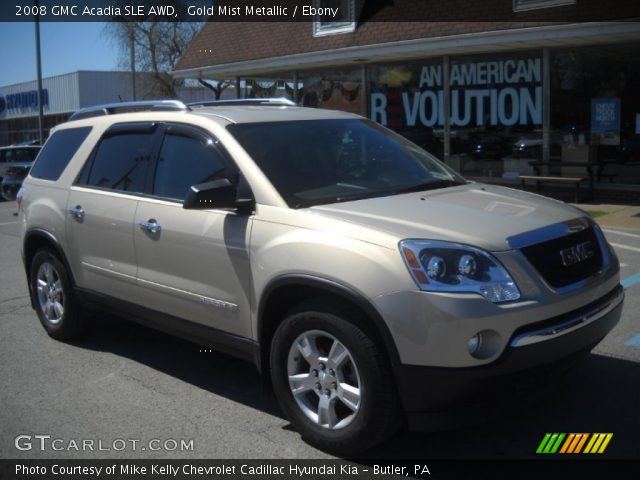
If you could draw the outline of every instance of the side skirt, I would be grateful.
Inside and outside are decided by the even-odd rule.
[[[210,345],[220,351],[238,358],[255,363],[260,358],[259,351],[259,343],[248,338],[232,334],[210,327],[183,319],[102,294],[91,290],[76,288],[75,291],[78,299],[90,308],[96,308],[113,313],[140,324],[195,343],[201,345]]]

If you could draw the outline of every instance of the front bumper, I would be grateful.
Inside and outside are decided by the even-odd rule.
[[[524,327],[514,333],[507,347],[496,361],[481,366],[457,368],[400,365],[393,368],[400,396],[411,427],[415,429],[440,428],[440,425],[420,425],[439,417],[432,415],[425,416],[425,412],[450,412],[489,403],[494,399],[508,397],[509,392],[535,384],[537,379],[543,380],[566,363],[583,353],[587,353],[607,335],[620,319],[624,296],[623,288],[619,284],[614,290],[588,305],[562,315]],[[446,419],[446,415],[439,415],[440,420]]]

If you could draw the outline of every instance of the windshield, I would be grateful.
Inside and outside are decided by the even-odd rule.
[[[237,124],[228,126],[229,130],[263,171],[291,208],[296,208],[432,189],[466,183],[464,179],[427,152],[400,136],[370,121],[363,119],[335,119],[331,120],[318,120]]]

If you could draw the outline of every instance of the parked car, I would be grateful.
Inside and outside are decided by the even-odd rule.
[[[18,196],[21,245],[32,305],[49,336],[66,340],[81,333],[91,321],[85,310],[101,308],[254,362],[270,382],[283,412],[306,441],[321,449],[344,455],[357,454],[389,438],[406,422],[410,428],[431,428],[435,411],[463,415],[503,392],[506,384],[588,352],[619,322],[623,301],[618,259],[599,228],[585,213],[569,205],[517,190],[469,182],[413,143],[371,121],[348,113],[273,104],[191,107],[173,101],[107,105],[78,112],[68,122],[54,128]]]
[[[489,159],[500,160],[510,155],[512,150],[512,144],[513,140],[512,136],[499,132],[486,131],[488,132],[475,132],[469,136],[468,142],[470,146],[470,154],[475,158],[480,160],[485,159]]]
[[[5,147],[0,147],[0,178],[3,178],[6,174],[6,169],[16,164],[30,163],[34,161],[41,148],[40,146],[7,146]]]
[[[26,176],[41,148],[40,146],[10,146],[8,147],[0,147],[0,195],[6,200],[14,200],[23,180]]]
[[[0,194],[4,200],[12,201],[16,199],[17,193],[21,187],[23,180],[28,175],[29,171],[33,164],[33,162],[29,162],[27,163],[16,163],[9,167],[5,171],[5,175],[0,182]]]
[[[619,163],[640,162],[640,134],[636,134],[623,139],[617,153],[612,157],[616,158]]]
[[[542,132],[532,132],[528,133],[522,134],[512,145],[512,153],[515,158],[529,158],[538,160],[542,160],[543,154],[543,143]],[[550,134],[550,153],[551,157],[560,158],[562,151],[562,145],[566,135],[562,132],[553,130]]]
[[[27,140],[20,142],[14,145],[18,145],[22,146],[27,145],[27,146],[32,145],[38,146],[42,144],[41,143],[39,139],[34,139],[30,140]]]

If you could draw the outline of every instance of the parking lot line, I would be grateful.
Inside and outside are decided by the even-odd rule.
[[[640,347],[640,334],[637,334],[635,335],[626,341],[625,340],[625,345],[627,346]]]
[[[631,237],[640,239],[640,235],[626,232],[615,230],[607,229],[603,229],[604,231],[608,233],[612,233],[618,235]]]
[[[640,252],[640,248],[626,245],[622,244],[612,243],[610,241],[610,245],[616,248],[637,252]]]
[[[625,289],[639,282],[640,282],[640,273],[631,276],[625,279],[624,279],[620,282],[623,287]]]
[[[17,221],[13,221],[11,222],[6,222],[0,223],[0,226],[10,225],[12,224],[16,224],[19,222]]]

